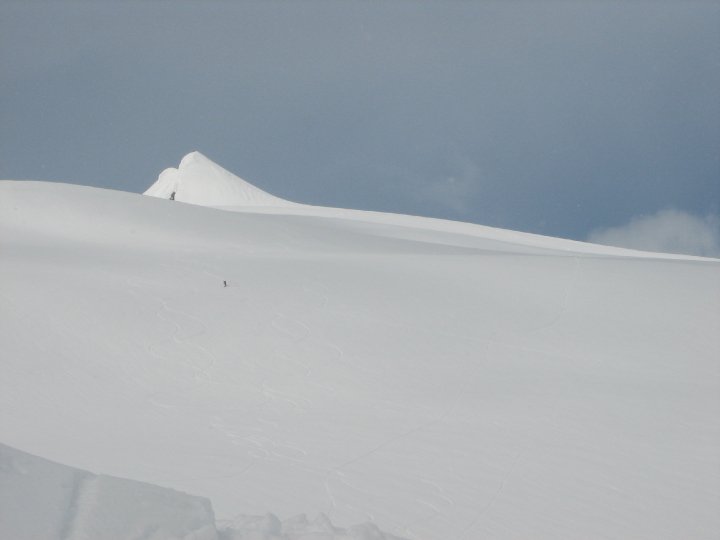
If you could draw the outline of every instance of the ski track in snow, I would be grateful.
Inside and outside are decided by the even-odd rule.
[[[472,531],[501,498],[508,484],[522,467],[524,457],[532,446],[534,442],[541,434],[540,427],[531,424],[523,437],[524,441],[507,466],[497,489],[487,502],[479,510],[475,516],[461,532],[457,540],[463,540],[474,537],[471,536]],[[571,300],[579,280],[581,263],[579,256],[572,256],[573,265],[570,278],[566,280],[557,312],[548,322],[527,330],[526,334],[544,331],[558,324],[570,311]],[[559,399],[555,397],[550,419],[546,421],[551,423],[560,405]],[[518,348],[517,346],[497,341],[491,338],[489,343],[496,343],[508,347]]]
[[[160,305],[156,313],[157,318],[173,327],[172,341],[182,348],[192,347],[210,360],[201,367],[198,362],[189,364],[197,373],[192,384],[179,389],[181,393],[192,392],[202,386],[215,383],[211,376],[211,371],[218,361],[215,354],[205,347],[191,340],[207,333],[209,326],[201,319],[194,315],[170,306],[165,299],[156,294],[150,294]],[[248,457],[257,460],[277,459],[290,461],[302,464],[307,453],[305,449],[291,445],[278,443],[266,435],[242,434],[226,426],[221,416],[216,416],[209,426],[220,431],[234,445],[246,446]],[[298,343],[305,340],[312,334],[310,328],[297,319],[289,317],[277,311],[271,325],[274,329],[285,334]],[[273,401],[282,401],[299,410],[303,410],[303,404],[280,391],[273,389],[266,379],[260,382],[259,388],[266,399],[265,403],[260,403],[255,407],[260,408]],[[187,331],[179,321],[184,317],[200,325],[200,330],[195,332]],[[152,394],[147,398],[157,406],[164,408],[177,408],[177,405],[170,405],[159,400],[156,394]],[[146,345],[147,350],[157,358],[166,359],[153,348],[151,343]],[[279,424],[259,417],[256,420],[270,423],[273,428],[280,429]],[[204,272],[220,282],[218,274],[203,268]],[[185,267],[184,261],[177,261],[172,267],[176,269]],[[242,476],[252,468],[252,464],[234,476]],[[128,287],[140,288],[138,284],[128,281]],[[310,375],[310,370],[306,366],[306,375]]]
[[[195,348],[197,360],[182,360],[193,372],[193,383],[178,389],[183,393],[208,385],[220,384],[212,378],[212,372],[218,361],[217,356],[208,348],[197,342],[198,338],[208,335],[209,327],[200,317],[183,310],[171,306],[166,299],[156,293],[151,292],[154,287],[144,286],[131,277],[125,280],[127,290],[132,294],[144,300],[148,296],[159,304],[154,316],[173,328],[170,334],[172,342],[181,349]],[[146,350],[153,356],[161,360],[173,360],[157,352],[155,347],[166,342],[166,338],[155,342],[145,343]],[[173,264],[163,263],[170,273],[179,269],[183,270],[194,265],[178,257]],[[157,399],[158,393],[148,395],[147,399],[157,406],[163,408],[178,408],[178,405],[170,405]],[[196,324],[198,329],[194,331],[186,329],[187,323],[181,324],[183,318]],[[214,274],[206,270],[207,274],[215,278],[219,284],[221,280]]]
[[[335,480],[357,490],[362,491],[348,483],[342,470],[350,466],[368,458],[380,451],[403,439],[410,438],[429,428],[442,424],[448,416],[454,412],[465,397],[474,381],[481,362],[476,362],[471,374],[466,378],[466,382],[462,389],[445,409],[434,417],[418,426],[390,437],[371,449],[327,470],[324,479],[326,490],[333,507],[338,507],[337,501],[330,486],[331,475],[335,476]],[[419,478],[418,480],[432,486],[439,492],[445,494],[440,486],[424,478]],[[481,358],[486,358],[493,340],[489,339],[485,341],[486,348]],[[401,528],[406,534],[410,534],[415,537],[409,525],[405,525]],[[445,495],[443,499],[451,505],[455,504],[453,500]],[[437,514],[441,514],[440,510],[433,506],[433,509]],[[432,515],[423,521],[432,519]]]
[[[533,428],[531,425],[523,437],[524,441],[511,460],[504,473],[497,489],[487,502],[480,507],[475,516],[461,531],[458,540],[473,538],[470,534],[484,516],[488,513],[501,497],[507,485],[521,467],[523,457],[527,452],[536,438],[532,436]],[[568,314],[573,293],[579,280],[581,263],[579,257],[573,256],[571,275],[565,283],[557,312],[549,321],[527,330],[526,334],[544,331],[559,323],[564,316]],[[360,459],[366,457],[406,435],[411,435],[442,421],[453,413],[469,390],[479,371],[479,361],[467,378],[467,382],[449,409],[438,418],[431,420],[426,424],[385,442],[363,456],[340,466],[342,467]],[[413,528],[443,516],[443,512],[429,502],[417,500],[433,509],[433,513],[423,519],[403,527],[403,531],[413,539],[420,538],[413,532]],[[528,350],[499,340],[491,336],[486,342],[484,357],[488,358],[492,344],[497,344],[522,350]],[[442,488],[425,479],[420,481],[433,485],[442,493]],[[450,497],[442,497],[451,505],[456,504]],[[557,399],[552,416],[553,418],[560,404]],[[464,335],[463,339],[473,339]],[[545,354],[545,351],[533,351]]]
[[[564,288],[557,313],[546,323],[534,328],[528,330],[525,335],[547,330],[557,325],[569,311],[573,294],[576,288],[580,278],[581,258],[578,256],[572,256],[572,265],[571,276],[565,282]]]
[[[531,425],[522,437],[523,441],[507,466],[496,490],[487,501],[479,509],[477,513],[461,531],[458,540],[471,539],[473,530],[495,505],[500,500],[508,485],[523,467],[523,462],[525,457],[534,445],[535,441],[542,437],[542,427]],[[527,329],[525,335],[546,331],[561,322],[563,318],[571,314],[572,298],[580,280],[583,256],[573,256],[571,274],[565,282],[556,313],[548,321]],[[545,356],[549,354],[568,360],[574,359],[560,355],[556,352],[522,346],[492,337],[487,340],[486,356],[490,355],[490,347],[494,344],[524,352]],[[543,419],[542,425],[552,425],[562,404],[557,395],[553,400],[553,405],[547,417]],[[415,523],[415,526],[443,515],[439,511],[434,515]],[[468,384],[454,404],[453,409],[460,403],[462,396],[468,392]],[[478,374],[478,365],[468,380],[474,380]],[[410,534],[412,538],[416,538],[411,528],[404,528],[406,534]],[[572,386],[564,385],[566,394],[572,392]],[[463,339],[474,339],[468,336],[462,336]],[[453,413],[450,409],[444,418]],[[448,498],[448,503],[453,500]]]

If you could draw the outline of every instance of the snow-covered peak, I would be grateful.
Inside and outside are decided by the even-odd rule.
[[[182,158],[178,168],[168,168],[161,172],[157,180],[144,194],[160,198],[173,199],[177,201],[204,206],[289,206],[295,203],[276,197],[256,187],[225,169],[197,151],[193,151]]]

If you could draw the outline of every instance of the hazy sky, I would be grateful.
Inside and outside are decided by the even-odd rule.
[[[0,178],[58,180],[141,193],[164,167],[176,165],[185,153],[196,149],[248,181],[276,195],[301,202],[429,215],[582,240],[598,229],[621,226],[644,216],[688,215],[717,227],[720,210],[720,2],[587,2],[406,2],[177,2],[9,2],[0,0]]]

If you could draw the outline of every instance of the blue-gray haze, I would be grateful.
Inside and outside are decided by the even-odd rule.
[[[276,195],[301,202],[435,216],[583,240],[592,230],[626,223],[633,217],[669,209],[704,217],[717,215],[720,208],[720,2],[436,2],[277,2],[0,2],[0,178],[56,180],[140,192],[187,152],[196,149],[252,183]]]

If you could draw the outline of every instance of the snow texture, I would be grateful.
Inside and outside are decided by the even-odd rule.
[[[211,499],[223,537],[268,538],[278,535],[278,519],[237,516],[323,515],[337,524],[369,523],[373,525],[297,538],[382,538],[374,527],[411,540],[538,539],[716,539],[720,524],[720,308],[720,260],[639,252],[433,219],[297,205],[236,195],[217,166],[193,153],[179,168],[179,184],[163,188],[161,199],[86,187],[36,182],[0,182],[0,341],[4,345],[0,383],[0,441],[73,467],[149,482]],[[186,169],[195,171],[189,191],[182,197]],[[280,523],[280,532],[291,538],[292,519]],[[177,201],[161,200],[174,188]],[[322,529],[323,517],[308,524]]]

